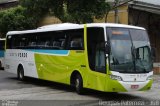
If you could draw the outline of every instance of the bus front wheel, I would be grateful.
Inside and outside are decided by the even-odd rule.
[[[82,94],[83,92],[83,83],[82,78],[79,74],[76,76],[75,83],[75,87],[76,91],[78,94]]]
[[[18,71],[17,75],[18,79],[22,81],[23,79],[24,81],[24,70],[22,66],[20,66],[18,67]]]

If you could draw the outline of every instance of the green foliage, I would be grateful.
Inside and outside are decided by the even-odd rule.
[[[109,7],[109,5],[104,1],[106,0],[76,0],[72,1],[74,0],[69,0],[68,5],[68,14],[69,14],[74,18],[75,22],[81,23],[92,22],[93,22],[94,17],[98,19],[103,18],[106,12]]]
[[[13,30],[18,30],[31,29],[36,28],[39,22],[48,14],[53,15],[60,19],[63,22],[83,23],[88,23],[93,22],[93,20],[94,18],[99,19],[103,17],[110,8],[110,6],[104,1],[106,0],[19,0],[21,6],[2,11],[0,11],[0,33],[1,37],[4,37],[7,32]]]
[[[20,0],[20,2],[23,7],[27,8],[27,13],[31,15],[33,18],[34,16],[37,21],[41,20],[39,19],[41,18],[47,14],[49,14],[53,15],[57,17],[63,22],[69,22],[80,23],[84,23],[93,22],[94,17],[95,18],[98,19],[103,18],[107,10],[111,9],[110,8],[109,4],[104,1],[106,0]],[[37,17],[40,16],[42,17]]]
[[[1,37],[5,37],[5,34],[9,31],[15,30],[19,30],[30,29],[35,27],[35,24],[33,22],[34,19],[32,18],[28,18],[25,14],[26,9],[22,8],[24,7],[19,6],[15,8],[13,8],[6,10],[0,12],[0,27]]]
[[[42,17],[44,16],[48,13],[49,9],[48,7],[49,3],[48,1],[50,0],[19,0],[22,7],[26,8],[26,9],[25,13],[27,17],[31,17],[34,18],[34,21],[36,25],[40,20],[40,19],[44,18]]]

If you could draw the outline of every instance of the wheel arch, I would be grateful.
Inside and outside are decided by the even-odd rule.
[[[75,70],[71,73],[70,80],[70,85],[73,86],[74,86],[74,82],[78,74],[79,75],[80,75],[82,79],[82,84],[83,82],[83,77],[81,73],[77,70]]]

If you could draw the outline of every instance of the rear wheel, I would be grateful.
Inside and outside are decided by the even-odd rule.
[[[0,69],[4,70],[2,69],[4,69],[2,66],[2,62],[0,60]]]
[[[22,66],[20,66],[19,65],[18,70],[17,76],[19,80],[24,80],[24,70]]]
[[[83,84],[82,77],[78,74],[75,79],[75,88],[77,93],[79,94],[83,94]]]

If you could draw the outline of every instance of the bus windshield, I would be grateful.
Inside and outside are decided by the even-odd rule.
[[[150,46],[148,36],[145,30],[134,29],[120,28],[109,28],[109,35],[111,50],[109,58],[110,64],[110,69],[113,71],[117,71],[123,73],[146,73],[151,71],[153,66],[151,57]]]

